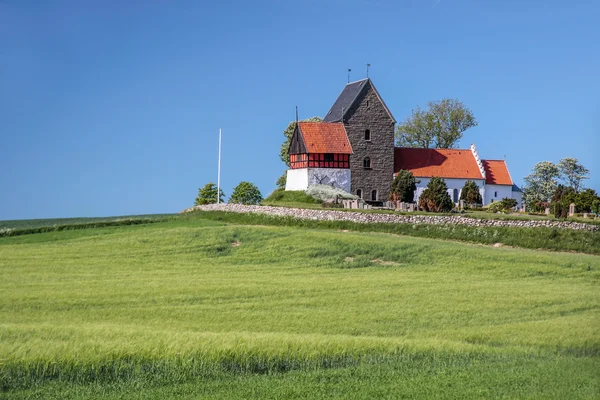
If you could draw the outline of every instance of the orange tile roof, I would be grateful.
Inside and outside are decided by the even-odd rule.
[[[353,153],[344,125],[340,123],[310,122],[299,122],[298,124],[308,153],[326,153],[349,154]]]
[[[482,163],[486,172],[486,184],[513,185],[505,160],[482,160]]]
[[[481,172],[471,150],[450,149],[408,148],[395,148],[394,161],[394,174],[401,170],[408,170],[412,172],[415,177],[431,177],[473,179],[483,179]]]

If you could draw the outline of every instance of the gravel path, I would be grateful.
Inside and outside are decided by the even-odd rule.
[[[258,213],[270,215],[292,217],[302,219],[338,221],[349,221],[359,223],[395,223],[418,224],[428,224],[439,225],[454,224],[479,227],[543,227],[594,231],[598,231],[599,227],[595,225],[576,222],[544,220],[507,220],[491,219],[487,220],[467,217],[459,215],[455,216],[388,214],[355,212],[331,210],[321,210],[263,206],[252,206],[236,204],[212,204],[208,205],[196,206],[183,210],[182,213],[198,210],[207,211],[223,211],[241,213]]]

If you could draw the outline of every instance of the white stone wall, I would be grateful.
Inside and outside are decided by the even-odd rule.
[[[470,180],[474,181],[479,188],[482,199],[485,199],[485,194],[487,190],[487,186],[485,186],[485,181],[482,179],[479,180],[475,179],[464,179],[444,178],[445,181],[448,188],[448,193],[454,202],[454,189],[458,189],[458,198],[459,200],[462,189],[467,181]],[[415,202],[417,202],[421,194],[427,186],[431,178],[416,177],[415,179],[421,182],[416,184],[417,188],[415,192]]]
[[[488,184],[485,189],[484,206],[493,202],[500,201],[504,198],[513,198],[512,185],[502,185]],[[521,202],[519,202],[519,207],[521,206]]]
[[[306,190],[310,185],[321,184],[334,186],[350,193],[351,177],[350,169],[326,168],[303,168],[301,169],[291,169],[287,171],[286,190]]]

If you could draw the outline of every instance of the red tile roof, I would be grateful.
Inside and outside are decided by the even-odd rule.
[[[481,172],[471,150],[450,149],[408,148],[395,148],[394,161],[394,174],[401,170],[408,170],[412,172],[415,177],[431,177],[473,179],[483,179]]]
[[[310,122],[299,122],[298,124],[308,153],[326,153],[349,154],[353,153],[344,125],[340,123]]]
[[[482,160],[482,163],[486,172],[486,184],[509,185],[513,185],[507,166],[504,160]]]

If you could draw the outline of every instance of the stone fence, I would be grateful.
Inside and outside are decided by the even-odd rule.
[[[212,204],[193,207],[183,210],[182,213],[198,210],[205,211],[223,211],[241,213],[258,213],[279,216],[292,217],[302,219],[333,221],[347,221],[359,223],[394,223],[417,224],[428,224],[439,225],[454,224],[479,227],[539,227],[594,231],[598,231],[599,227],[595,225],[576,222],[545,220],[517,220],[481,219],[466,217],[461,215],[451,216],[429,215],[412,215],[377,213],[354,212],[348,211],[304,209],[266,206],[250,206],[235,204]]]

